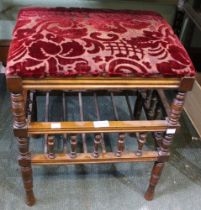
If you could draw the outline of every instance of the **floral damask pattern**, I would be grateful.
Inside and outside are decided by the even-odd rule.
[[[156,76],[160,75],[167,76],[182,76],[186,75],[191,76],[195,75],[195,70],[187,53],[169,25],[159,14],[153,12],[131,11],[100,10],[88,9],[72,9],[58,8],[54,9],[40,8],[27,8],[20,11],[15,29],[13,33],[13,40],[10,48],[7,67],[7,75],[18,75],[22,77],[45,77],[84,76]]]

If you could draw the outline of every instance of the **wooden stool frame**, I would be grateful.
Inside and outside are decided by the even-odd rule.
[[[169,159],[170,153],[170,146],[172,142],[175,130],[179,125],[179,120],[184,102],[186,92],[191,90],[193,85],[194,77],[172,78],[157,77],[151,78],[145,78],[93,77],[54,78],[34,79],[7,76],[7,85],[11,95],[12,110],[14,122],[13,127],[14,133],[17,139],[19,150],[18,162],[21,168],[22,177],[26,194],[26,203],[31,207],[35,202],[35,197],[33,191],[32,165],[79,164],[127,162],[154,161],[150,182],[147,190],[145,194],[145,199],[152,200],[154,195],[154,191],[165,163]],[[52,127],[52,122],[32,122],[29,118],[36,118],[36,109],[34,95],[28,100],[28,91],[48,91],[50,90],[70,91],[97,90],[138,90],[136,103],[133,115],[135,120],[129,121],[109,121],[109,127],[103,127],[95,128],[93,122],[88,121],[76,122],[61,122],[59,127]],[[29,147],[28,139],[30,135],[42,134],[46,136],[54,134],[65,134],[71,135],[71,156],[53,153],[54,139],[47,138],[47,154],[41,154],[31,155]],[[95,133],[93,156],[85,152],[76,154],[76,135],[80,134],[84,135],[88,133]],[[101,155],[98,151],[98,147],[102,141],[102,134],[107,133],[115,133],[119,133],[116,153],[107,152],[103,149]],[[156,90],[160,100],[160,105],[162,105],[168,116],[165,120],[156,120],[155,113],[156,109],[154,95],[150,99],[148,95],[143,99],[143,90],[152,89]],[[125,133],[137,133],[138,147],[137,153],[124,151]],[[156,151],[144,151],[142,154],[142,148],[146,140],[146,132],[152,132],[154,137],[157,149]],[[170,108],[165,100],[165,95],[163,91],[169,89],[176,89],[178,92]],[[148,120],[138,120],[143,106]],[[27,103],[32,112],[31,116],[26,110]],[[152,109],[146,104],[152,98]],[[161,135],[161,131],[166,134]],[[81,109],[83,105],[80,103]]]

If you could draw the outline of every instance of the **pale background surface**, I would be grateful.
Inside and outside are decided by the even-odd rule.
[[[143,1],[113,0],[67,0],[69,1],[61,0],[32,0],[0,0],[0,11],[3,7],[3,11],[0,15],[0,39],[11,39],[12,30],[15,24],[16,15],[21,7],[28,6],[41,6],[58,7],[56,6],[65,7],[75,7],[102,8],[121,9],[144,10],[150,10],[157,11],[162,14],[167,21],[172,25],[175,13],[176,6],[172,3],[176,1],[174,0],[164,1],[170,3],[166,3],[162,0],[154,1],[160,3],[155,3],[148,1]]]

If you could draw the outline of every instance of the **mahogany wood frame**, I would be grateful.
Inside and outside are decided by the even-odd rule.
[[[155,161],[153,168],[149,186],[145,194],[146,200],[152,200],[154,195],[154,191],[165,163],[168,160],[170,153],[169,149],[174,135],[166,133],[162,138],[159,132],[164,132],[169,128],[177,128],[180,115],[181,114],[186,92],[191,90],[193,85],[194,77],[172,78],[166,78],[162,77],[152,78],[105,78],[100,77],[76,78],[56,78],[34,79],[23,79],[19,77],[7,76],[7,84],[8,88],[11,93],[12,110],[14,121],[13,125],[14,133],[18,140],[19,152],[18,160],[21,170],[24,186],[26,193],[26,203],[31,206],[35,203],[35,199],[33,191],[32,174],[32,164],[41,165],[70,164],[101,163],[128,162],[151,161]],[[44,91],[53,90],[60,90],[64,91],[73,90],[115,90],[152,89],[158,89],[162,102],[164,97],[160,90],[163,89],[177,89],[178,93],[172,103],[171,109],[165,104],[166,111],[170,112],[167,120],[161,120],[137,121],[143,105],[142,103],[143,97],[139,94],[134,112],[135,121],[110,121],[110,127],[106,128],[94,128],[92,122],[61,122],[61,129],[52,129],[49,122],[36,122],[30,123],[26,116],[25,104],[27,91],[32,90],[40,90]],[[29,135],[36,134],[53,134],[64,133],[71,134],[72,151],[71,158],[61,154],[56,157],[51,152],[52,158],[46,154],[31,155],[29,148],[28,139]],[[81,153],[75,158],[74,148],[76,145],[76,133],[93,133],[97,134],[94,141],[94,157],[87,153]],[[119,132],[118,149],[116,156],[112,153],[104,153],[98,154],[97,146],[101,143],[101,133],[107,132]],[[127,153],[123,151],[124,144],[125,132],[140,132],[138,141],[140,146],[137,153]],[[142,134],[149,131],[153,131],[159,152],[144,152],[141,154],[142,147],[146,139],[146,135]],[[49,139],[50,151],[55,142]]]

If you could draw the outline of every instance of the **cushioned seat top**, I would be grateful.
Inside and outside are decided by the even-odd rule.
[[[17,75],[23,77],[54,77],[83,76],[138,76],[142,77],[163,76],[180,77],[185,76],[194,76],[195,70],[187,53],[171,28],[161,15],[154,12],[144,11],[126,11],[85,9],[45,8],[25,8],[20,11],[14,31],[7,64],[7,75]]]

